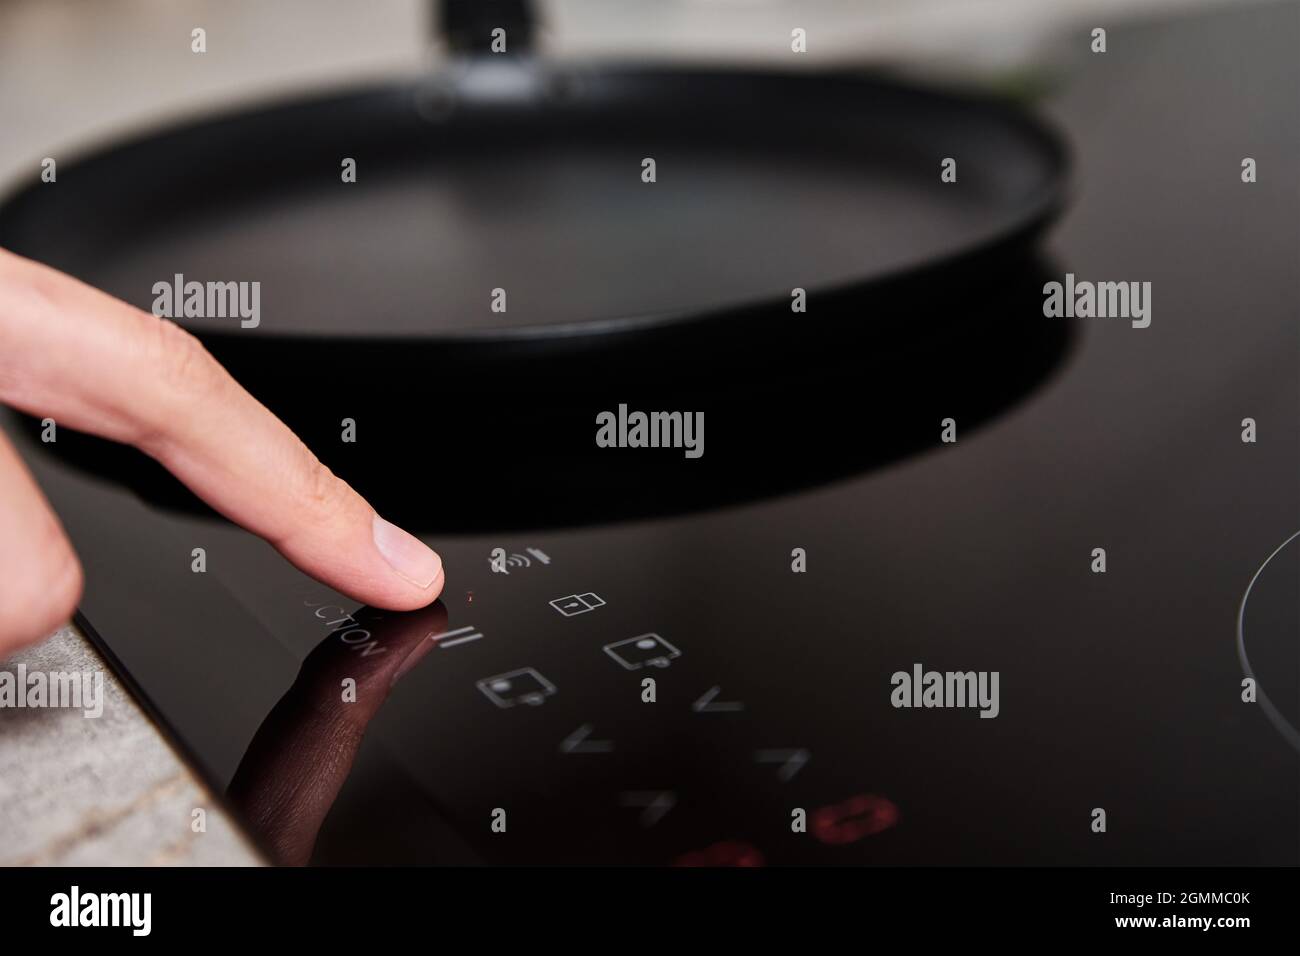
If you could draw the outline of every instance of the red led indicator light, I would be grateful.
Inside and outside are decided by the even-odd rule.
[[[685,867],[759,867],[764,865],[763,855],[758,849],[747,843],[740,841],[723,841],[712,845],[702,850],[689,852],[677,858],[673,865]]]
[[[887,798],[871,794],[859,794],[842,802],[817,809],[810,816],[810,828],[814,837],[825,844],[840,845],[852,843],[885,830],[896,824],[899,818],[899,811],[896,805]]]

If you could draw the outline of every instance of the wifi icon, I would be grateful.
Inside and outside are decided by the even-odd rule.
[[[516,553],[507,553],[503,548],[494,548],[488,559],[492,572],[509,574],[511,569],[519,570],[531,567],[534,561],[543,565],[550,564],[551,558],[538,548],[526,548],[528,554]]]

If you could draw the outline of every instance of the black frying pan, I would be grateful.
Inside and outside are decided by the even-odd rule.
[[[1062,192],[1063,149],[1052,135],[1026,115],[989,99],[943,94],[863,76],[543,67],[529,58],[471,56],[439,78],[311,99],[193,124],[119,145],[60,167],[57,185],[32,183],[0,212],[0,244],[70,272],[147,310],[155,283],[181,272],[188,280],[260,281],[262,325],[250,332],[228,319],[184,320],[209,339],[255,340],[262,353],[278,339],[438,346],[500,357],[525,346],[556,354],[600,345],[634,345],[647,333],[776,308],[783,336],[816,336],[836,317],[825,305],[839,295],[869,292],[925,271],[951,282],[953,270],[1033,237],[1057,208]],[[906,321],[891,313],[855,315],[856,330],[877,341],[907,333]],[[790,313],[791,289],[807,289],[808,313]],[[945,157],[957,159],[957,183],[941,183],[940,164]],[[358,182],[341,182],[341,161],[356,159]],[[506,289],[506,313],[492,312],[492,289]],[[641,180],[645,158],[655,159],[656,183]]]
[[[155,283],[172,279],[261,282],[261,325],[243,330],[236,319],[183,318],[244,383],[317,447],[336,447],[339,417],[370,413],[364,466],[382,472],[386,488],[411,469],[380,450],[409,448],[406,419],[379,435],[392,409],[414,407],[388,390],[413,385],[443,412],[436,424],[446,447],[482,463],[466,477],[473,491],[490,475],[509,476],[525,461],[560,454],[566,466],[530,469],[572,483],[584,474],[611,506],[592,510],[593,494],[571,494],[584,513],[549,514],[528,501],[513,515],[508,480],[492,509],[500,522],[568,522],[677,507],[667,485],[633,500],[625,490],[646,485],[646,457],[613,478],[618,455],[591,456],[591,413],[627,399],[657,408],[750,408],[756,413],[709,419],[751,423],[754,436],[718,431],[707,465],[668,472],[691,507],[765,492],[771,479],[809,481],[894,457],[932,442],[936,415],[964,414],[963,424],[989,416],[1038,382],[1063,352],[1065,327],[1044,322],[1035,304],[1042,274],[1015,263],[1061,204],[1065,159],[1060,141],[1025,113],[989,98],[936,92],[863,75],[546,66],[525,56],[466,55],[440,76],[299,101],[173,128],[60,165],[57,185],[31,183],[0,209],[0,244],[58,267],[148,310]],[[787,462],[768,454],[764,434],[783,414],[809,446]],[[766,394],[701,395],[691,383],[731,388],[749,369]],[[865,408],[879,408],[882,420],[849,446],[839,438]],[[791,312],[791,289],[806,289],[807,312]],[[957,182],[941,182],[941,161],[957,159]],[[342,159],[356,159],[357,182],[342,182]],[[506,289],[506,312],[491,311],[493,289]],[[655,159],[656,182],[642,181],[645,158]],[[482,23],[448,32],[482,37]],[[794,371],[801,379],[796,396],[783,384]],[[107,452],[90,453],[102,472]]]

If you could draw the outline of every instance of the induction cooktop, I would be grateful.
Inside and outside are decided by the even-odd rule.
[[[444,557],[448,586],[435,606],[405,615],[363,608],[300,574],[263,542],[207,513],[139,455],[75,435],[45,447],[16,416],[5,422],[62,518],[87,570],[79,621],[140,699],[272,858],[292,863],[1009,864],[1295,864],[1300,857],[1299,666],[1300,472],[1297,199],[1290,175],[1300,159],[1297,70],[1282,8],[1127,28],[1108,54],[1077,63],[1070,83],[1046,104],[1074,153],[1072,205],[1040,249],[1026,245],[888,297],[836,298],[837,337],[749,340],[742,326],[704,343],[603,354],[599,366],[494,364],[490,349],[467,371],[422,353],[419,366],[380,353],[321,346],[294,368],[226,355],[252,389],[383,513],[423,536]],[[596,447],[598,414],[699,410],[705,450]],[[1149,282],[1148,319],[1044,316],[1044,286],[1067,282]],[[902,342],[854,332],[855,318],[912,329]],[[1242,182],[1243,157],[1257,160],[1258,182]],[[340,441],[342,419],[354,420],[356,441]],[[206,571],[192,571],[193,548],[205,549]]]

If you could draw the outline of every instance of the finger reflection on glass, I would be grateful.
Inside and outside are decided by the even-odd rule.
[[[433,637],[446,631],[448,614],[441,601],[418,611],[402,613],[364,609],[350,616],[356,626],[337,628],[308,655],[291,687],[274,707],[255,734],[226,792],[252,831],[278,864],[301,865],[309,863],[320,827],[350,771],[367,728],[395,684],[435,646]]]

